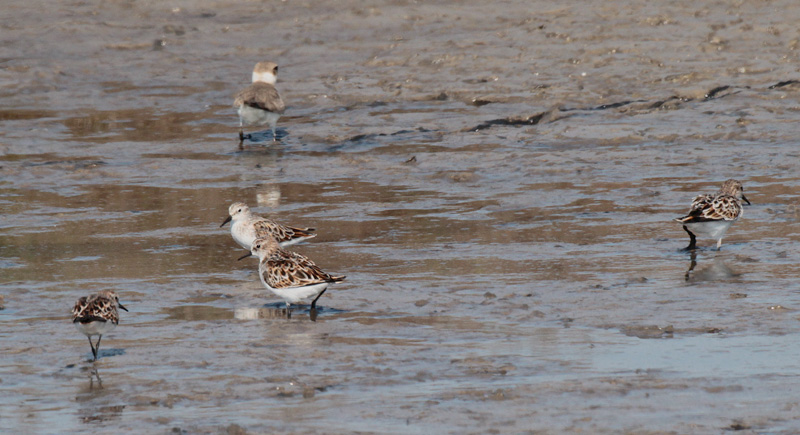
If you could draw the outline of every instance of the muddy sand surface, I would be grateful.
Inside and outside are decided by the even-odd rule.
[[[800,431],[800,310],[799,99],[800,10],[793,1],[582,2],[562,5],[547,1],[463,2],[337,2],[129,1],[51,2],[35,0],[4,4],[0,14],[0,428],[13,433],[650,433],[796,433]],[[287,319],[280,300],[262,288],[253,259],[235,261],[242,252],[220,225],[237,199],[283,223],[318,228],[318,238],[293,248],[348,279],[325,292],[315,323],[302,305]],[[751,203],[717,252],[706,238],[695,253],[681,252],[689,239],[674,219],[686,212],[693,195],[715,191],[726,178],[739,178]],[[273,145],[270,132],[260,131],[239,147],[232,95],[249,81],[251,68],[262,59],[280,63],[278,87],[288,107]],[[99,362],[91,364],[86,339],[70,325],[69,311],[77,298],[102,289],[115,289],[130,311],[102,343]]]

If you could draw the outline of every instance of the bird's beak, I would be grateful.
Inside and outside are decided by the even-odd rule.
[[[237,261],[239,261],[245,258],[249,257],[253,255],[252,252],[248,252],[248,253],[244,255],[237,259]]]
[[[750,201],[743,195],[742,196],[742,200],[746,202],[748,204],[746,205],[751,205]]]
[[[118,302],[118,307],[126,311],[127,312],[129,311],[126,307],[119,303]]]
[[[232,220],[232,217],[230,216],[228,216],[220,226],[221,227],[223,226]]]

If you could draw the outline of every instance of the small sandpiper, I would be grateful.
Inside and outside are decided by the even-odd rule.
[[[260,62],[255,65],[252,75],[252,84],[238,93],[235,97],[234,106],[237,107],[240,121],[240,130],[239,134],[240,142],[244,141],[245,137],[243,130],[243,125],[270,125],[273,137],[273,141],[277,141],[276,130],[276,123],[285,109],[284,103],[274,85],[277,79],[278,65],[272,62]]]
[[[686,216],[674,219],[683,224],[684,230],[690,235],[690,243],[686,250],[696,249],[696,234],[717,239],[717,251],[721,248],[722,239],[727,230],[743,214],[742,199],[750,206],[750,202],[744,195],[741,181],[730,179],[725,181],[719,191],[714,194],[703,194],[694,198],[689,212]]]
[[[291,304],[304,299],[314,297],[310,307],[313,313],[316,309],[316,302],[326,290],[329,284],[342,282],[346,276],[333,276],[321,270],[313,261],[298,253],[283,250],[274,238],[268,237],[258,239],[253,242],[251,253],[260,259],[259,274],[261,281],[266,288],[278,296],[284,299],[289,315]]]
[[[232,221],[231,228],[231,235],[238,244],[249,251],[252,247],[253,241],[259,238],[269,237],[277,239],[278,243],[284,247],[298,243],[316,236],[314,228],[300,228],[281,225],[269,219],[254,214],[246,204],[241,202],[236,202],[229,206],[229,215],[220,226]],[[249,252],[241,259],[253,254]]]
[[[72,316],[73,322],[77,329],[88,337],[95,362],[98,356],[100,342],[103,335],[113,330],[119,324],[119,315],[118,308],[128,311],[123,305],[119,303],[119,298],[115,292],[106,290],[93,294],[88,297],[81,297],[76,303],[72,311]],[[92,341],[91,337],[96,335],[99,336],[96,346]]]

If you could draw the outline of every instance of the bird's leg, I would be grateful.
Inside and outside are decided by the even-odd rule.
[[[722,238],[721,238],[719,239],[718,240],[717,247],[717,251],[720,251],[721,250]]]
[[[291,319],[291,305],[288,301],[286,304],[287,319]]]
[[[94,344],[91,339],[91,336],[87,336],[88,340],[89,340],[94,360],[95,362],[97,359],[97,352],[95,348]]]
[[[243,124],[241,117],[240,118],[240,129],[239,134],[240,144],[244,141]]]
[[[323,290],[323,291],[318,294],[316,298],[312,301],[311,307],[312,309],[316,309],[316,303],[319,298],[324,294],[327,289],[328,288],[324,289]]]
[[[683,227],[685,231],[689,234],[690,238],[690,243],[684,250],[689,251],[687,250],[692,250],[696,249],[696,236],[684,225]]]
[[[102,335],[100,335],[96,344],[95,349],[95,359],[96,361],[98,354],[99,356],[99,348],[100,342],[102,338]]]
[[[327,289],[328,288],[324,289],[323,290],[323,291],[318,294],[316,298],[312,301],[311,305],[310,314],[310,319],[315,322],[316,322],[318,311],[316,307],[317,300],[324,294]]]

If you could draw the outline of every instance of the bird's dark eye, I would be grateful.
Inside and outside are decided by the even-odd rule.
[[[274,73],[277,73],[278,71],[278,67],[277,65],[274,69]]]
[[[241,208],[237,210],[237,212],[241,212],[243,210]]]

